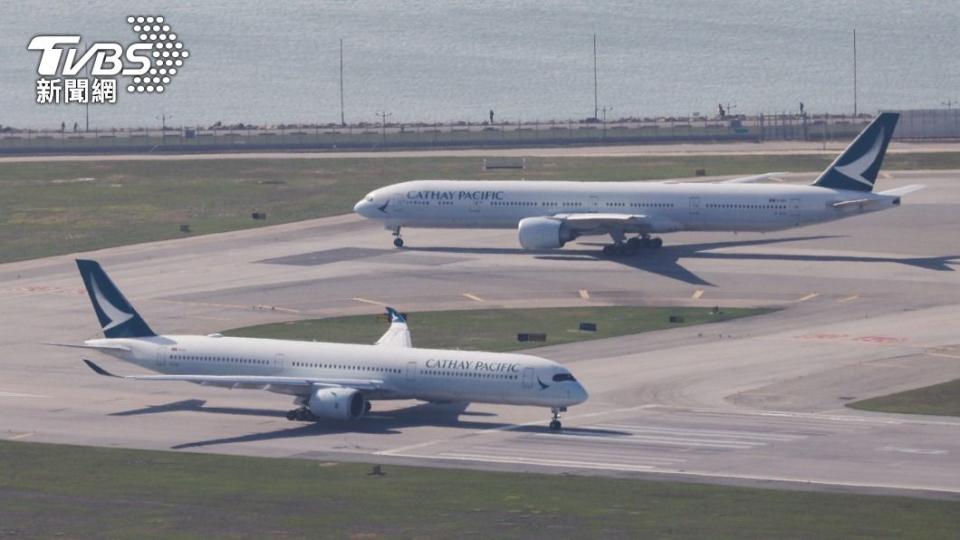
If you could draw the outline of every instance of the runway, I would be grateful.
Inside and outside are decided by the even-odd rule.
[[[590,401],[566,413],[562,435],[547,432],[548,410],[473,403],[463,415],[440,406],[376,402],[372,416],[351,424],[293,424],[282,418],[291,401],[284,396],[254,391],[229,391],[186,384],[107,380],[88,371],[76,351],[47,346],[43,342],[74,342],[98,336],[98,327],[70,255],[0,266],[0,344],[4,352],[0,374],[0,437],[19,440],[232,454],[645,477],[960,497],[960,418],[868,413],[845,408],[844,402],[960,378],[960,256],[956,216],[960,214],[960,171],[896,172],[880,180],[882,190],[918,182],[929,187],[906,197],[902,208],[829,224],[766,235],[685,233],[666,236],[664,249],[623,260],[603,259],[597,245],[575,244],[554,253],[520,251],[514,231],[404,231],[408,249],[394,250],[389,233],[352,215],[244,231],[116,248],[85,254],[100,261],[155,330],[166,333],[205,333],[251,324],[347,314],[378,313],[384,303],[405,310],[622,304],[783,307],[769,316],[540,349],[531,352],[567,364],[591,393]],[[132,373],[138,369],[109,359],[102,364],[115,372]]]

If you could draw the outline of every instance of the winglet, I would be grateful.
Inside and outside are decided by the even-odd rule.
[[[95,372],[100,375],[109,377],[120,378],[120,377],[109,372],[105,370],[92,361],[91,360],[83,359],[83,362]]]
[[[390,319],[391,323],[398,323],[396,322],[404,323],[407,321],[403,314],[391,307],[386,307],[386,311]]]

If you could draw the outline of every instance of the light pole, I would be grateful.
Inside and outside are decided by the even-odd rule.
[[[593,62],[594,96],[594,102],[595,108],[593,117],[596,118],[598,111],[598,95],[597,72],[597,54],[596,33],[593,36]]]
[[[379,111],[376,113],[381,119],[382,139],[382,143],[385,147],[386,139],[385,129],[386,127],[386,118],[393,114],[385,111]]]
[[[166,120],[168,117],[173,119],[173,115],[167,115],[163,111],[160,117],[155,117],[155,119],[160,119],[162,124],[162,128],[161,135],[162,145],[165,146],[166,126]]]
[[[345,126],[344,105],[344,98],[343,75],[343,40],[341,37],[339,50],[340,54],[339,72],[340,76],[339,79],[340,101],[341,123],[341,127]]]
[[[606,122],[606,114],[608,110],[611,111],[613,110],[613,107],[609,107],[605,106],[602,109],[603,134],[602,136],[604,140],[606,137],[606,129],[607,131]]]

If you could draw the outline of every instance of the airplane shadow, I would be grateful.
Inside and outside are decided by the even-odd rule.
[[[412,251],[474,254],[531,255],[538,259],[572,262],[608,261],[695,285],[716,286],[679,264],[681,259],[790,261],[801,262],[840,262],[895,263],[933,271],[956,271],[951,265],[960,264],[960,255],[903,258],[887,257],[769,253],[765,254],[719,253],[714,250],[836,238],[840,237],[836,235],[817,235],[793,237],[727,241],[669,245],[653,250],[643,250],[635,256],[613,257],[603,255],[600,250],[578,249],[567,249],[560,251],[531,251],[518,248],[409,247],[403,249]],[[581,245],[605,245],[585,243]]]
[[[171,449],[187,449],[228,444],[331,435],[346,433],[377,434],[390,435],[399,434],[402,428],[430,425],[476,430],[504,429],[524,433],[551,433],[546,426],[546,419],[543,425],[526,425],[520,426],[499,422],[481,422],[462,418],[495,417],[494,413],[465,410],[468,405],[463,403],[445,404],[423,403],[391,411],[373,411],[361,419],[353,421],[322,421],[261,433],[255,433],[238,436],[200,440],[174,445]],[[111,413],[111,416],[130,416],[146,414],[157,414],[186,411],[202,413],[259,416],[285,418],[285,411],[268,409],[217,407],[207,407],[205,400],[191,399],[165,404]],[[600,436],[626,436],[630,433],[604,429],[580,428],[566,428],[563,433]]]

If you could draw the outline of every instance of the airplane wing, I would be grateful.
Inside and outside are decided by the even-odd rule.
[[[613,230],[619,230],[625,233],[642,233],[654,231],[654,225],[647,215],[639,214],[597,213],[578,213],[576,214],[559,214],[552,216],[556,219],[561,221],[571,230],[581,234],[601,234]]]
[[[391,324],[387,331],[379,338],[375,345],[410,348],[412,344],[411,336],[409,330],[405,317],[394,309],[388,306],[386,310],[391,322]]]
[[[769,172],[762,174],[730,179],[720,182],[725,184],[744,183],[755,183],[764,182],[789,173],[785,172]]]
[[[152,375],[130,375],[126,376],[116,375],[104,369],[89,359],[83,359],[87,366],[99,375],[128,380],[151,381],[176,381],[191,382],[203,385],[237,388],[264,389],[268,387],[272,389],[285,389],[284,393],[297,394],[305,394],[314,388],[353,388],[359,390],[377,390],[383,387],[383,380],[318,378],[312,377],[258,376],[231,375],[227,376],[215,375],[172,375],[168,374]]]

